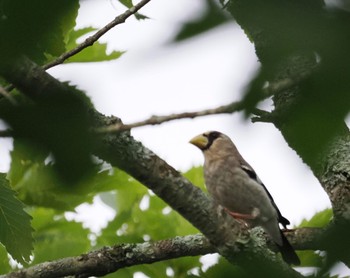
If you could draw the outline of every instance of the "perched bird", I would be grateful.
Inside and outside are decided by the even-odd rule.
[[[282,224],[285,229],[290,222],[282,216],[272,197],[253,169],[243,158],[230,138],[224,134],[216,131],[209,131],[192,138],[189,142],[196,146],[203,152],[205,160],[204,165],[204,176],[207,189],[215,202],[223,207],[233,218],[245,220],[249,224],[253,226],[261,226],[265,231],[278,246],[283,258],[287,263],[297,265],[301,263],[294,250],[280,229],[278,223]]]

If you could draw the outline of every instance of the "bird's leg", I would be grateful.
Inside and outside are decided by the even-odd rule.
[[[254,210],[252,214],[243,214],[235,212],[233,212],[225,208],[225,211],[231,216],[236,219],[241,220],[254,220],[256,217],[257,216],[255,212],[254,214]]]

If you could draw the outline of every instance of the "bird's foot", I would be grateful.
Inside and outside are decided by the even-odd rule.
[[[296,230],[294,229],[284,228],[280,230],[283,232],[290,232]]]

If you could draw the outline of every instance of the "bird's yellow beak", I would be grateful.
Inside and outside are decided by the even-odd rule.
[[[190,143],[196,146],[200,149],[204,149],[207,146],[208,142],[208,138],[204,136],[202,134],[197,136],[196,136],[189,141],[189,143]]]

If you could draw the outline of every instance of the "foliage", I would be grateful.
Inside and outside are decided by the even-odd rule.
[[[79,4],[79,0],[66,0],[58,2],[53,0],[48,1],[36,0],[32,1],[10,0],[2,0],[0,4],[1,23],[0,28],[0,33],[2,38],[0,44],[0,52],[3,58],[13,58],[22,54],[27,55],[39,63],[45,61],[45,52],[56,57],[65,51],[65,39],[70,30],[75,26],[75,19],[77,15]]]
[[[21,88],[10,93],[17,105],[4,98],[0,98],[0,117],[9,127],[14,140],[10,169],[7,174],[0,174],[0,243],[0,275],[20,266],[11,262],[9,255],[18,263],[32,265],[42,262],[76,255],[108,245],[160,240],[199,232],[194,227],[165,203],[131,176],[92,156],[97,141],[95,133],[90,130],[89,113],[93,105],[85,93],[68,84],[60,83],[65,93],[58,93],[48,88],[44,95],[37,95],[38,88]],[[346,11],[324,9],[318,0],[306,4],[299,1],[270,1],[225,1],[225,4],[256,47],[257,54],[263,66],[248,87],[243,100],[245,111],[249,114],[254,111],[257,103],[265,97],[261,92],[266,82],[276,82],[290,74],[298,79],[299,71],[284,67],[294,56],[294,52],[303,53],[312,66],[319,65],[318,71],[298,83],[300,92],[297,104],[287,111],[282,111],[282,122],[275,122],[276,127],[291,124],[291,129],[283,134],[292,137],[295,149],[312,168],[319,162],[319,151],[344,128],[343,119],[349,111],[350,63],[348,51],[350,44],[348,33],[349,15]],[[0,0],[0,51],[2,59],[0,66],[0,84],[9,84],[7,66],[24,55],[41,65],[51,62],[64,53],[76,47],[79,41],[97,29],[90,27],[74,30],[79,4],[78,0],[51,1],[43,0],[26,1],[16,0]],[[130,277],[138,271],[152,277],[166,277],[171,271],[174,277],[244,277],[242,270],[220,258],[217,264],[204,271],[198,256],[121,269],[107,277]],[[116,215],[100,232],[95,233],[83,227],[82,223],[67,220],[65,213],[84,203],[91,203],[97,195]],[[174,41],[179,41],[190,38],[226,22],[230,19],[214,1],[206,0],[206,11],[198,18],[184,24]],[[107,45],[97,42],[92,46],[73,56],[65,62],[96,62],[117,59],[125,52],[115,50],[107,54]],[[324,227],[332,220],[333,212],[329,209],[316,214],[309,220],[302,220],[300,227]],[[325,257],[311,251],[299,252],[303,266],[322,267]],[[183,175],[205,192],[202,168],[196,166]],[[340,250],[330,247],[333,263]],[[121,4],[129,8],[134,4],[129,0],[119,0]],[[144,19],[148,17],[137,13],[135,18]],[[265,31],[266,41],[258,40]],[[338,235],[337,231],[329,237],[333,239]],[[345,236],[347,229],[343,229],[340,234]]]
[[[178,33],[174,39],[176,41],[180,41],[191,38],[197,35],[203,34],[209,30],[227,22],[233,19],[227,15],[224,11],[215,1],[211,0],[206,0],[206,8],[203,14],[197,19],[191,22],[188,22],[183,25],[181,30]]]
[[[111,53],[107,54],[107,46],[105,43],[95,42],[93,46],[88,48],[81,52],[73,56],[67,60],[68,63],[77,62],[93,62],[108,61],[117,59],[125,52],[119,51],[111,51]],[[89,34],[96,30],[97,28],[87,27],[81,29],[75,30],[71,30],[69,34],[68,40],[66,44],[66,49],[73,49],[78,46],[77,42],[80,38],[84,37]]]
[[[6,248],[9,253],[14,259],[23,264],[29,261],[30,255],[33,249],[32,229],[30,223],[31,218],[24,210],[24,204],[16,198],[15,193],[9,186],[4,174],[0,174],[0,241]]]
[[[325,227],[331,220],[333,216],[333,213],[331,209],[325,209],[325,210],[318,212],[310,219],[309,220],[305,219],[304,218],[298,226],[299,227]]]

